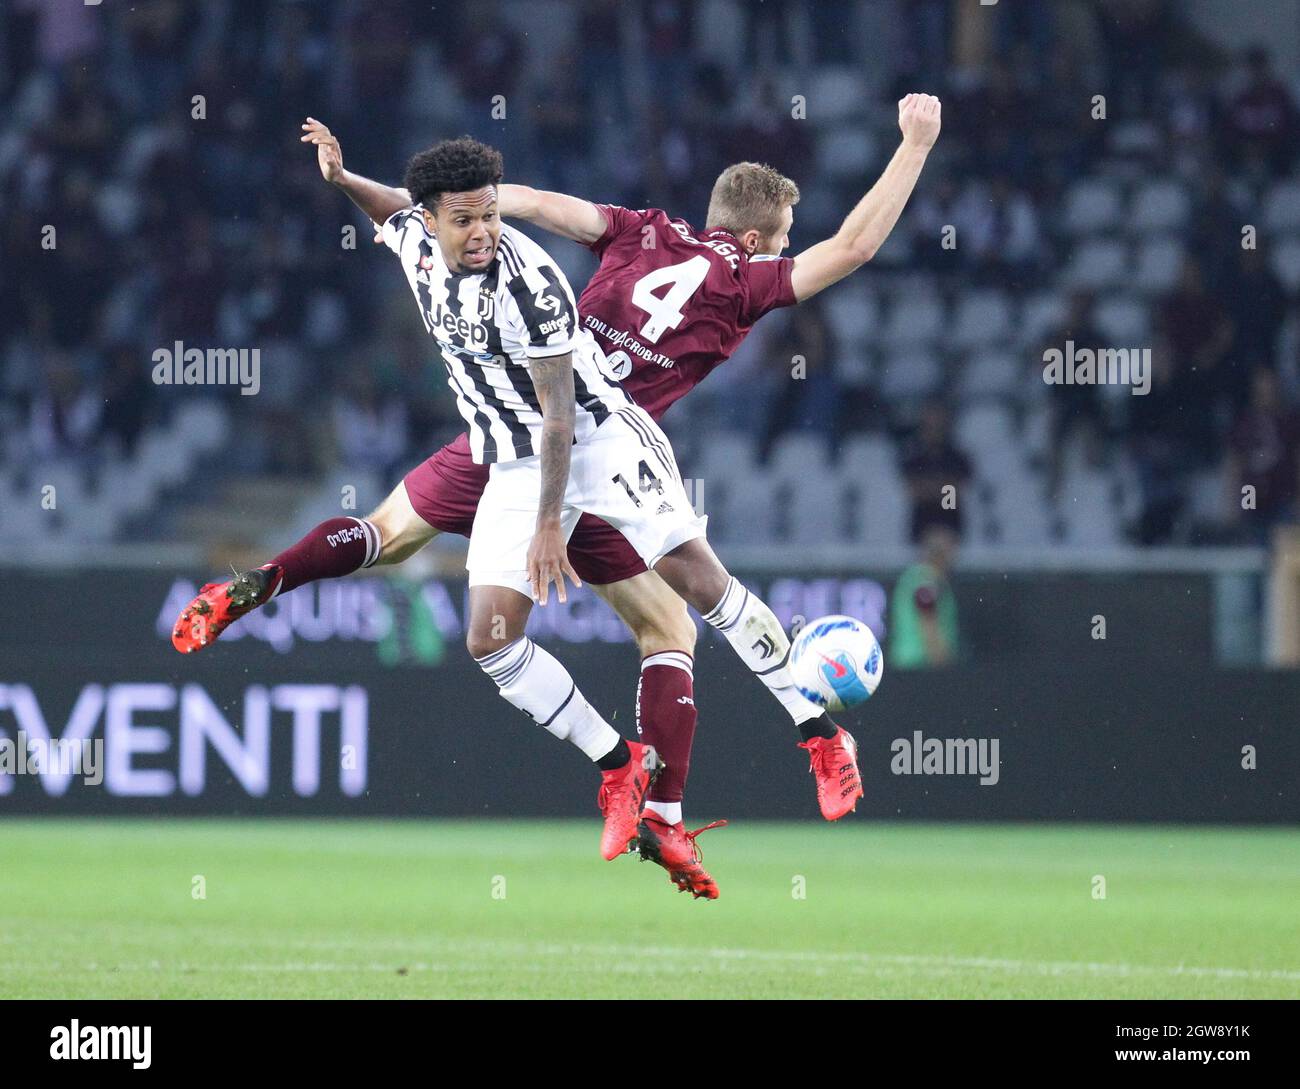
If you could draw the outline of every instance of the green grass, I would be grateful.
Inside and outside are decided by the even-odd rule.
[[[629,856],[606,864],[598,857],[598,822],[181,821],[169,820],[6,820],[0,823],[0,997],[1206,997],[1300,997],[1300,836],[1286,829],[1048,826],[741,824],[707,834],[703,842],[723,898],[707,904],[676,893],[658,868]],[[1106,877],[1106,899],[1093,899],[1092,878]],[[191,896],[195,874],[206,879],[206,900]],[[797,875],[806,883],[806,899],[794,898]],[[497,876],[504,878],[504,899],[492,896]]]

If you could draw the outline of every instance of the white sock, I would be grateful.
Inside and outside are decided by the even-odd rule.
[[[621,740],[620,736],[591,706],[579,691],[566,669],[552,655],[525,636],[488,656],[475,660],[498,686],[501,695],[514,706],[524,711],[558,738],[570,741],[594,761],[612,751]]]
[[[720,602],[702,618],[724,634],[742,660],[784,706],[796,725],[821,716],[824,710],[801,695],[795,686],[788,668],[789,641],[775,616],[767,606],[732,577]]]
[[[648,800],[644,803],[645,808],[659,815],[669,824],[681,823],[683,819],[681,802],[663,802]]]

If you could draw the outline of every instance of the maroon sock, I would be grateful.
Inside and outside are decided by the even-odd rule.
[[[684,651],[668,651],[649,656],[643,661],[637,700],[637,724],[641,742],[655,747],[667,766],[647,793],[648,800],[659,802],[681,802],[687,777],[697,717],[693,696],[693,658]]]
[[[277,556],[271,563],[282,568],[283,576],[278,593],[285,593],[300,585],[315,580],[342,576],[374,563],[379,558],[381,535],[371,522],[352,517],[335,517],[319,524],[294,545]]]

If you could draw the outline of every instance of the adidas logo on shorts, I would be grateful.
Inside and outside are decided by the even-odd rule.
[[[656,512],[657,516],[674,511],[674,507],[666,501],[663,501],[660,505]]]

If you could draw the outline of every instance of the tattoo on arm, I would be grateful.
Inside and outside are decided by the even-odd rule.
[[[543,420],[540,452],[542,479],[539,501],[538,520],[559,520],[569,475],[576,411],[575,389],[571,353],[530,361],[530,375],[542,409]]]

